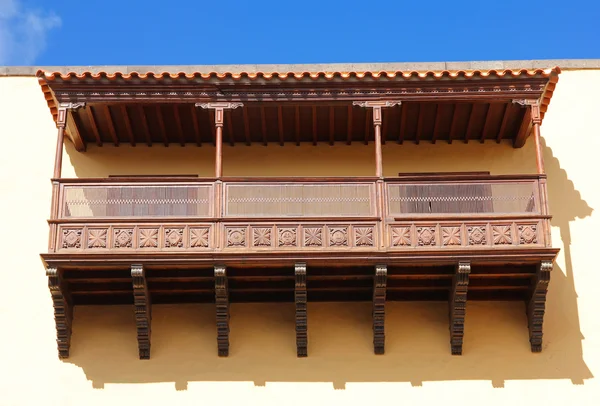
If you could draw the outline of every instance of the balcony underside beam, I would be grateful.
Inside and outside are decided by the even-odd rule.
[[[146,271],[142,265],[131,265],[131,274],[133,285],[134,304],[135,312],[139,358],[145,360],[150,359],[151,335],[151,311],[150,294],[148,289],[148,285],[146,277]]]
[[[449,308],[450,312],[450,331],[451,351],[452,355],[462,355],[463,340],[464,334],[464,327],[466,311],[467,294],[469,281],[469,275],[471,271],[471,265],[469,261],[458,262],[452,282],[452,288],[450,294]]]

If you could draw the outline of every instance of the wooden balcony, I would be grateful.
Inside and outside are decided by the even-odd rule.
[[[149,263],[176,260],[182,262],[222,262],[228,264],[256,262],[256,266],[292,264],[300,259],[324,266],[349,260],[356,264],[405,263],[419,259],[426,262],[443,264],[463,258],[485,261],[505,258],[519,262],[539,261],[541,256],[552,255],[544,175],[494,176],[483,174],[441,174],[437,175],[408,175],[378,181],[374,178],[268,178],[258,179],[224,178],[220,181],[190,177],[79,179],[54,180],[58,186],[55,219],[51,220],[50,253],[43,257],[50,262],[86,263],[143,261]]]

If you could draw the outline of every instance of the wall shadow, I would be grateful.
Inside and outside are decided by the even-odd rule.
[[[584,361],[572,259],[570,222],[590,216],[593,210],[581,196],[549,147],[545,147],[545,154],[550,207],[553,214],[552,226],[558,228],[564,249],[564,266],[555,265],[549,290],[544,329],[544,346],[542,354],[530,353],[524,303],[517,302],[468,302],[463,356],[450,356],[447,304],[440,302],[388,302],[386,310],[386,355],[373,355],[370,303],[308,303],[309,357],[299,360],[295,354],[294,304],[233,304],[231,314],[231,349],[229,358],[217,357],[214,304],[158,305],[153,307],[152,338],[152,360],[138,361],[135,323],[132,306],[83,306],[75,308],[71,356],[66,362],[81,367],[96,389],[114,383],[172,382],[177,390],[186,390],[189,382],[210,381],[228,381],[251,382],[260,386],[270,382],[330,382],[334,388],[343,389],[348,382],[409,382],[415,387],[429,381],[485,380],[495,387],[503,387],[508,380],[569,379],[574,384],[581,384],[594,376]]]

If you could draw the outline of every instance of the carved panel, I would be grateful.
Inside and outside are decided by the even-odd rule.
[[[81,248],[81,244],[82,228],[63,228],[62,231],[62,248]]]
[[[218,355],[223,357],[228,356],[229,352],[229,299],[226,267],[222,266],[214,266],[215,284],[215,295],[216,313],[217,333]]]
[[[55,323],[57,336],[57,346],[59,358],[63,359],[69,357],[72,319],[72,309],[69,296],[64,288],[62,278],[61,272],[55,268],[49,267],[46,272],[48,279],[48,285],[51,295],[53,303]]]
[[[537,224],[520,224],[518,226],[519,240],[520,244],[537,244],[538,240],[537,235]]]
[[[377,265],[375,268],[375,274],[373,296],[373,332],[374,336],[373,341],[375,354],[384,354],[385,350],[385,305],[387,281],[387,265]]]
[[[113,244],[115,248],[131,248],[133,239],[133,228],[114,228],[113,231]]]
[[[297,229],[294,227],[282,227],[278,229],[278,246],[283,247],[297,247]]]
[[[348,227],[329,227],[329,246],[348,246]]]
[[[512,224],[502,224],[500,225],[492,225],[492,236],[494,245],[513,245],[512,228]]]
[[[107,248],[107,242],[108,228],[89,228],[87,235],[87,248],[93,249],[98,248]]]
[[[191,227],[190,230],[190,240],[189,238],[191,248],[205,248],[209,247],[210,237],[210,232],[209,227]]]
[[[165,248],[171,248],[175,247],[178,248],[182,248],[184,243],[183,239],[184,235],[184,228],[165,228],[164,233],[164,244]]]
[[[466,310],[466,306],[468,286],[471,267],[469,262],[460,262],[457,266],[453,280],[452,289],[450,297],[450,324],[451,346],[451,351],[452,355],[461,355],[462,351],[464,332],[464,325]]]
[[[468,239],[468,245],[487,245],[487,230],[486,225],[470,225],[467,227]]]
[[[272,228],[268,227],[256,227],[252,229],[253,239],[253,246],[262,247],[260,246],[266,247],[270,247],[272,244]]]
[[[158,248],[158,242],[159,228],[140,228],[139,231],[139,248]]]
[[[355,241],[355,246],[359,247],[362,246],[368,246],[366,247],[374,246],[374,241],[373,234],[374,236],[374,231],[373,227],[367,227],[360,226],[354,227]]]
[[[323,237],[322,239],[323,231],[323,227],[304,227],[304,245],[308,247],[319,247],[323,246]]]
[[[407,247],[412,246],[411,226],[395,226],[391,228],[392,234],[392,246],[396,247],[398,246]]]
[[[534,283],[531,297],[528,304],[527,312],[528,318],[529,338],[532,352],[541,352],[542,348],[543,328],[543,321],[545,313],[545,308],[548,285],[550,280],[550,276],[553,266],[552,261],[542,261],[539,265]]]
[[[227,229],[227,247],[246,247],[246,231],[247,231],[246,227],[232,227]]]
[[[441,227],[442,235],[442,244],[445,246],[462,246],[462,227],[459,225],[455,226]]]
[[[417,228],[417,240],[419,246],[436,246],[436,226],[422,226]]]
[[[151,332],[151,314],[150,295],[148,289],[144,268],[140,265],[131,265],[131,273],[133,285],[134,304],[139,354],[139,359],[150,359],[150,348],[151,344],[150,340]]]
[[[302,263],[295,263],[295,309],[296,334],[297,356],[300,357],[307,357],[307,299],[306,276],[306,264]]]

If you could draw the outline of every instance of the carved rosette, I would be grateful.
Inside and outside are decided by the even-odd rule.
[[[151,314],[150,295],[148,289],[145,271],[142,265],[131,265],[131,272],[133,287],[135,316],[136,322],[138,346],[140,359],[150,359],[150,348],[151,344],[150,340],[151,332]]]
[[[374,232],[373,227],[354,227],[355,242],[355,246],[359,247],[362,246],[370,247],[374,246],[374,240],[373,236]]]
[[[445,246],[462,246],[462,230],[461,226],[450,226],[448,227],[442,227],[442,244]]]
[[[158,248],[158,240],[159,230],[156,228],[143,228],[139,230],[139,248]]]
[[[300,357],[307,357],[307,299],[306,276],[306,264],[302,263],[295,263],[295,312],[296,334],[297,356]]]
[[[227,247],[246,247],[246,227],[232,227],[227,229]]]
[[[492,236],[494,245],[513,245],[512,229],[512,225],[508,224],[503,225],[492,225]]]
[[[190,228],[190,240],[189,238],[191,248],[209,248],[209,243],[210,233],[208,227],[200,227],[198,228]]]
[[[293,227],[282,227],[278,229],[278,247],[297,247],[297,229]]]
[[[417,227],[417,231],[418,245],[421,246],[436,246],[436,226],[421,226],[421,227]]]
[[[184,233],[184,228],[165,228],[164,233],[164,244],[165,248],[182,248],[184,243],[183,239]]]
[[[253,246],[258,247],[270,247],[272,244],[272,229],[268,227],[257,227],[253,229]]]
[[[49,267],[46,272],[48,279],[48,285],[51,295],[53,303],[55,323],[57,336],[57,346],[59,358],[64,359],[69,357],[72,320],[72,307],[70,303],[70,298],[64,288],[62,277],[62,272],[55,268]]]
[[[409,226],[399,226],[397,227],[395,226],[391,228],[392,234],[392,246],[397,247],[408,247],[412,246],[411,227]]]
[[[487,245],[487,230],[486,225],[471,225],[467,227],[468,237],[468,241],[469,245]]]
[[[81,244],[82,228],[66,228],[62,230],[62,248],[81,248]]]
[[[115,248],[132,248],[133,234],[133,229],[131,228],[123,229],[119,228],[115,228],[113,231],[113,244]]]
[[[452,355],[461,355],[462,351],[464,332],[464,325],[466,310],[467,295],[471,266],[469,262],[460,262],[457,266],[453,280],[450,298],[450,321],[451,351]]]
[[[374,336],[373,341],[375,354],[384,354],[385,350],[385,306],[387,282],[387,265],[377,265],[375,268],[375,274],[373,296],[373,332]]]
[[[107,242],[108,228],[88,228],[87,243],[87,248],[91,249],[102,248],[107,248]]]
[[[532,244],[537,244],[538,241],[537,236],[537,224],[518,224],[519,242],[521,244],[529,245]]]
[[[348,227],[329,227],[329,246],[348,246]]]
[[[323,246],[323,239],[322,237],[323,231],[322,227],[304,227],[304,245],[308,247],[319,247]]]
[[[226,266],[214,266],[215,286],[215,293],[216,315],[217,333],[218,355],[224,357],[229,355],[229,299]]]
[[[527,310],[528,320],[529,338],[532,352],[542,352],[543,325],[543,321],[545,313],[545,308],[547,291],[553,266],[552,261],[542,261],[538,267],[531,297],[528,304]]]

